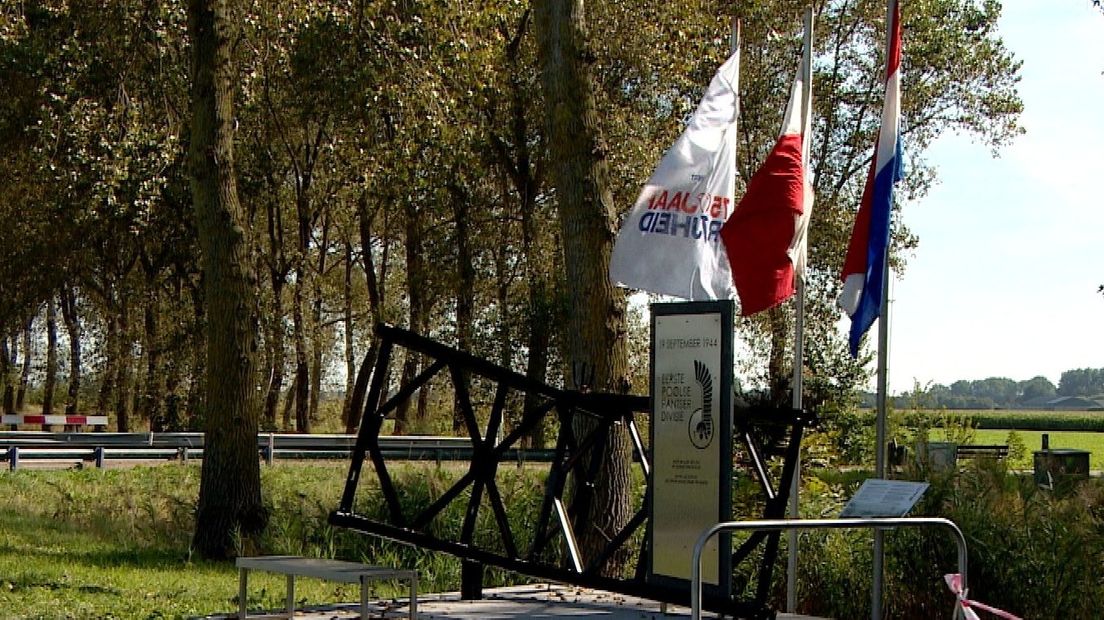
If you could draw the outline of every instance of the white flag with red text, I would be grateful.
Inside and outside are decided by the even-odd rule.
[[[691,300],[728,299],[736,292],[720,232],[732,210],[734,202],[737,102],[738,54],[734,54],[718,70],[686,129],[664,156],[624,220],[613,250],[609,271],[611,280],[619,285]]]

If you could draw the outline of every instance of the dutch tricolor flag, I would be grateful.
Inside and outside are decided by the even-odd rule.
[[[885,264],[890,236],[890,218],[894,185],[902,176],[902,159],[900,135],[900,71],[901,49],[899,10],[895,2],[891,18],[887,66],[886,91],[881,125],[876,146],[876,150],[855,222],[842,274],[844,285],[839,304],[851,316],[850,349],[852,357],[857,357],[861,338],[880,315],[884,290]]]

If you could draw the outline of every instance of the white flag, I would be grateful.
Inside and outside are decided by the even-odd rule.
[[[738,51],[720,67],[686,129],[662,159],[625,219],[615,244],[610,264],[610,278],[615,284],[692,300],[731,298],[735,292],[728,261],[720,235],[721,228],[733,209],[734,201],[737,101]]]

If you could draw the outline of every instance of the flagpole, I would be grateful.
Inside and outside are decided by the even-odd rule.
[[[740,20],[737,16],[733,16],[730,37],[730,55],[734,54],[740,50],[741,26]],[[737,78],[739,74],[737,71]]]
[[[802,166],[808,166],[808,146],[811,141],[811,131],[812,79],[811,66],[813,30],[813,9],[811,5],[806,11],[804,18],[804,44],[802,64]],[[803,356],[804,340],[803,327],[805,292],[804,273],[796,276],[795,325],[792,402],[794,410],[803,408]],[[797,530],[790,530],[788,534],[788,546],[786,608],[788,613],[796,613],[798,584],[797,577],[797,568],[799,549],[799,539]],[[799,497],[801,474],[801,459],[799,450],[790,491],[789,514],[790,518],[799,518]]]
[[[882,265],[882,293],[878,327],[876,445],[875,478],[885,479],[887,442],[886,438],[888,353],[889,295],[889,247],[887,246]],[[883,616],[884,530],[875,529],[874,533],[871,620],[881,620]],[[889,53],[892,43],[894,19],[896,12],[897,0],[887,0],[886,41],[887,67],[889,60]]]

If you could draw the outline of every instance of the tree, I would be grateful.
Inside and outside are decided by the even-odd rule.
[[[559,215],[566,287],[567,319],[563,335],[566,361],[573,367],[586,369],[585,374],[593,373],[593,385],[573,385],[577,388],[620,393],[628,387],[628,367],[626,338],[626,302],[624,292],[611,286],[607,273],[614,237],[615,220],[606,159],[607,148],[602,139],[594,96],[592,53],[588,46],[583,0],[540,0],[533,2],[549,143],[550,169]],[[628,436],[620,424],[612,427],[589,515],[580,515],[575,529],[582,552],[592,556],[605,546],[611,533],[620,531],[629,518],[629,469],[631,465]],[[602,569],[605,574],[617,574],[625,558],[615,558]]]
[[[57,358],[57,323],[55,299],[51,297],[47,302],[47,319],[46,323],[47,335],[47,356],[44,385],[43,389],[42,410],[43,415],[51,415],[53,411],[53,403],[56,380],[58,359]]]
[[[841,351],[847,346],[834,327],[840,315],[834,304],[840,289],[839,272],[878,130],[884,77],[885,3],[832,0],[817,5],[814,75],[813,160],[816,196],[810,227],[805,323],[807,348],[805,376],[841,395],[857,386],[865,375],[863,367]],[[704,11],[697,4],[642,0],[595,4],[593,14],[600,37],[595,40],[598,98],[604,129],[615,148],[609,156],[617,204],[629,207],[660,154],[669,146],[701,96],[701,90],[728,52],[729,9],[708,2]],[[1022,106],[1015,91],[1020,67],[996,34],[999,3],[940,0],[904,6],[903,130],[910,171],[897,192],[903,203],[923,196],[936,175],[924,160],[924,151],[935,138],[948,130],[969,133],[998,149],[1021,132],[1017,120]],[[750,178],[775,142],[800,53],[800,16],[806,4],[787,0],[739,3],[744,28],[740,91],[738,181]],[[752,356],[741,361],[760,384],[788,391],[792,353],[793,304],[740,322],[738,327],[751,346]],[[898,274],[917,241],[895,213],[892,261]],[[788,395],[775,393],[774,401],[788,402]]]
[[[1104,368],[1084,368],[1064,371],[1061,375],[1057,389],[1058,396],[1094,396],[1104,393]]]
[[[1021,395],[1018,402],[1025,402],[1040,398],[1051,398],[1055,397],[1057,393],[1056,387],[1048,378],[1041,376],[1037,376],[1020,384]]]
[[[523,2],[465,3],[289,0],[241,5],[237,43],[240,139],[234,161],[246,223],[264,232],[250,244],[258,274],[269,427],[301,358],[307,360],[309,380],[299,381],[312,402],[318,396],[319,360],[338,357],[331,324],[346,324],[345,349],[373,367],[369,325],[385,319],[459,345],[543,380],[550,368],[569,368],[573,352],[552,327],[562,324],[568,282],[563,271],[561,228],[549,225],[566,193],[550,184],[549,145],[537,52],[540,37]],[[70,388],[83,384],[122,425],[140,426],[145,415],[176,429],[203,417],[202,377],[206,372],[206,282],[200,280],[187,167],[186,4],[75,0],[68,2],[0,3],[0,174],[9,189],[0,199],[0,320],[11,351],[23,346],[14,332],[32,318],[41,333],[44,303],[59,290],[79,305],[79,317],[63,298],[61,314],[70,337]],[[639,0],[587,4],[587,23],[602,35],[588,42],[583,57],[603,138],[616,147],[593,154],[609,168],[604,183],[617,206],[627,208],[728,50],[729,8],[722,3]],[[806,378],[811,401],[842,398],[864,375],[834,330],[838,264],[878,122],[882,44],[884,7],[876,3],[830,0],[820,4],[817,31],[815,164],[817,183],[806,316]],[[906,6],[905,132],[912,168],[901,195],[921,195],[933,177],[923,164],[923,148],[940,132],[956,128],[998,146],[1015,133],[1017,65],[995,35],[997,3],[937,0]],[[800,3],[791,0],[739,3],[745,24],[739,172],[743,178],[756,168],[775,137],[797,59]],[[766,317],[740,322],[757,355],[742,360],[786,401],[793,312],[788,306]],[[915,241],[904,226],[894,229],[896,248],[909,249]],[[416,424],[443,428],[443,406]],[[300,307],[300,338],[294,338],[292,308]],[[14,403],[19,364],[9,365]],[[352,267],[349,288],[339,282],[344,266]],[[334,250],[356,235],[351,253]],[[406,261],[410,248],[429,258]]]
[[[256,438],[260,419],[255,359],[258,322],[255,294],[256,280],[249,254],[249,226],[237,197],[234,163],[233,136],[235,123],[232,106],[235,79],[230,47],[233,31],[225,0],[188,0],[188,32],[192,48],[192,113],[189,167],[206,290],[207,310],[207,351],[205,449],[193,545],[203,558],[226,558],[234,555],[237,536],[248,540],[266,527],[267,513],[262,501]]]
[[[69,342],[69,354],[70,366],[68,380],[68,387],[65,408],[65,414],[75,414],[78,409],[78,401],[82,377],[81,326],[78,303],[74,292],[68,283],[64,283],[60,291],[60,304]]]

